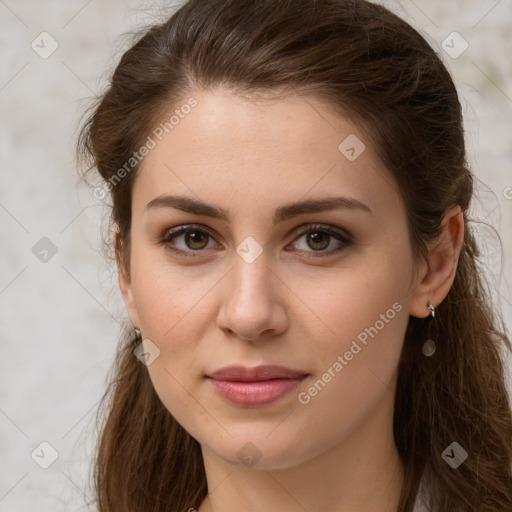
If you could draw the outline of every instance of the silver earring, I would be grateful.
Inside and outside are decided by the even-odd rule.
[[[428,301],[427,306],[428,309],[432,318],[435,318],[436,307],[433,305],[431,301]]]
[[[134,328],[135,336],[135,342],[137,346],[142,340],[141,332],[140,329],[136,328]]]
[[[429,339],[423,344],[422,349],[423,354],[427,357],[431,357],[435,352],[436,351],[436,347],[435,342],[431,339]]]

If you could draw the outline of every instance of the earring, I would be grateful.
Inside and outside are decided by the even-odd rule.
[[[136,328],[134,328],[135,338],[135,344],[138,345],[142,340],[141,332],[140,329]]]
[[[433,305],[431,301],[428,301],[427,306],[428,309],[432,318],[435,318],[436,307]]]
[[[436,347],[435,342],[431,339],[429,339],[423,344],[422,349],[423,354],[427,357],[431,357],[435,352],[436,351]]]

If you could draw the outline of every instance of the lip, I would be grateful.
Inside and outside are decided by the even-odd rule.
[[[230,366],[222,368],[207,376],[215,391],[221,396],[234,404],[249,407],[256,407],[265,405],[275,402],[289,393],[301,383],[308,375],[307,373],[276,365],[264,365],[251,368],[240,366]]]
[[[237,365],[230,365],[222,368],[208,375],[208,377],[217,380],[229,381],[248,382],[262,381],[274,379],[298,379],[307,375],[306,372],[291,369],[283,366],[273,365],[262,365],[251,368]]]

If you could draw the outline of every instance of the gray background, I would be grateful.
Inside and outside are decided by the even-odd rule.
[[[0,0],[0,161],[1,169],[0,192],[0,324],[2,357],[0,363],[0,512],[36,509],[40,512],[85,510],[85,495],[91,496],[86,484],[94,435],[94,414],[104,388],[125,313],[117,288],[114,267],[103,259],[100,242],[103,208],[77,176],[73,147],[79,118],[91,95],[103,90],[106,78],[130,40],[119,36],[161,18],[164,5],[169,13],[170,2],[75,0],[68,1]],[[495,237],[485,241],[482,258],[490,275],[492,295],[500,306],[509,330],[512,325],[512,302],[510,285],[512,274],[512,130],[512,40],[510,34],[512,11],[511,0],[428,0],[384,3],[419,29],[439,52],[454,76],[463,106],[470,162],[478,180],[478,197],[473,210],[473,217],[494,226],[502,237],[504,251],[501,255]],[[457,31],[470,46],[456,59],[441,49],[444,39],[457,52],[463,47],[452,32]],[[42,469],[30,456],[41,462],[50,462],[51,449],[39,443],[48,442],[59,454],[49,469]],[[474,224],[478,238],[493,236],[485,224]],[[47,57],[53,41],[40,33],[48,32],[59,47]]]

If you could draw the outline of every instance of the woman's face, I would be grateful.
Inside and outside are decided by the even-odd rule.
[[[286,468],[305,462],[358,435],[388,439],[391,432],[396,372],[416,283],[407,228],[406,213],[397,188],[366,137],[350,119],[337,116],[319,99],[297,96],[285,100],[250,102],[221,91],[195,92],[196,106],[167,132],[153,138],[156,144],[143,159],[133,190],[130,261],[131,276],[120,273],[120,284],[133,324],[141,329],[145,350],[150,354],[148,370],[157,394],[174,417],[206,450],[231,463],[251,465],[254,459],[262,469]],[[263,382],[232,383],[210,378],[215,371],[232,364],[252,368],[262,365],[278,365],[300,372],[296,379],[260,374]]]

